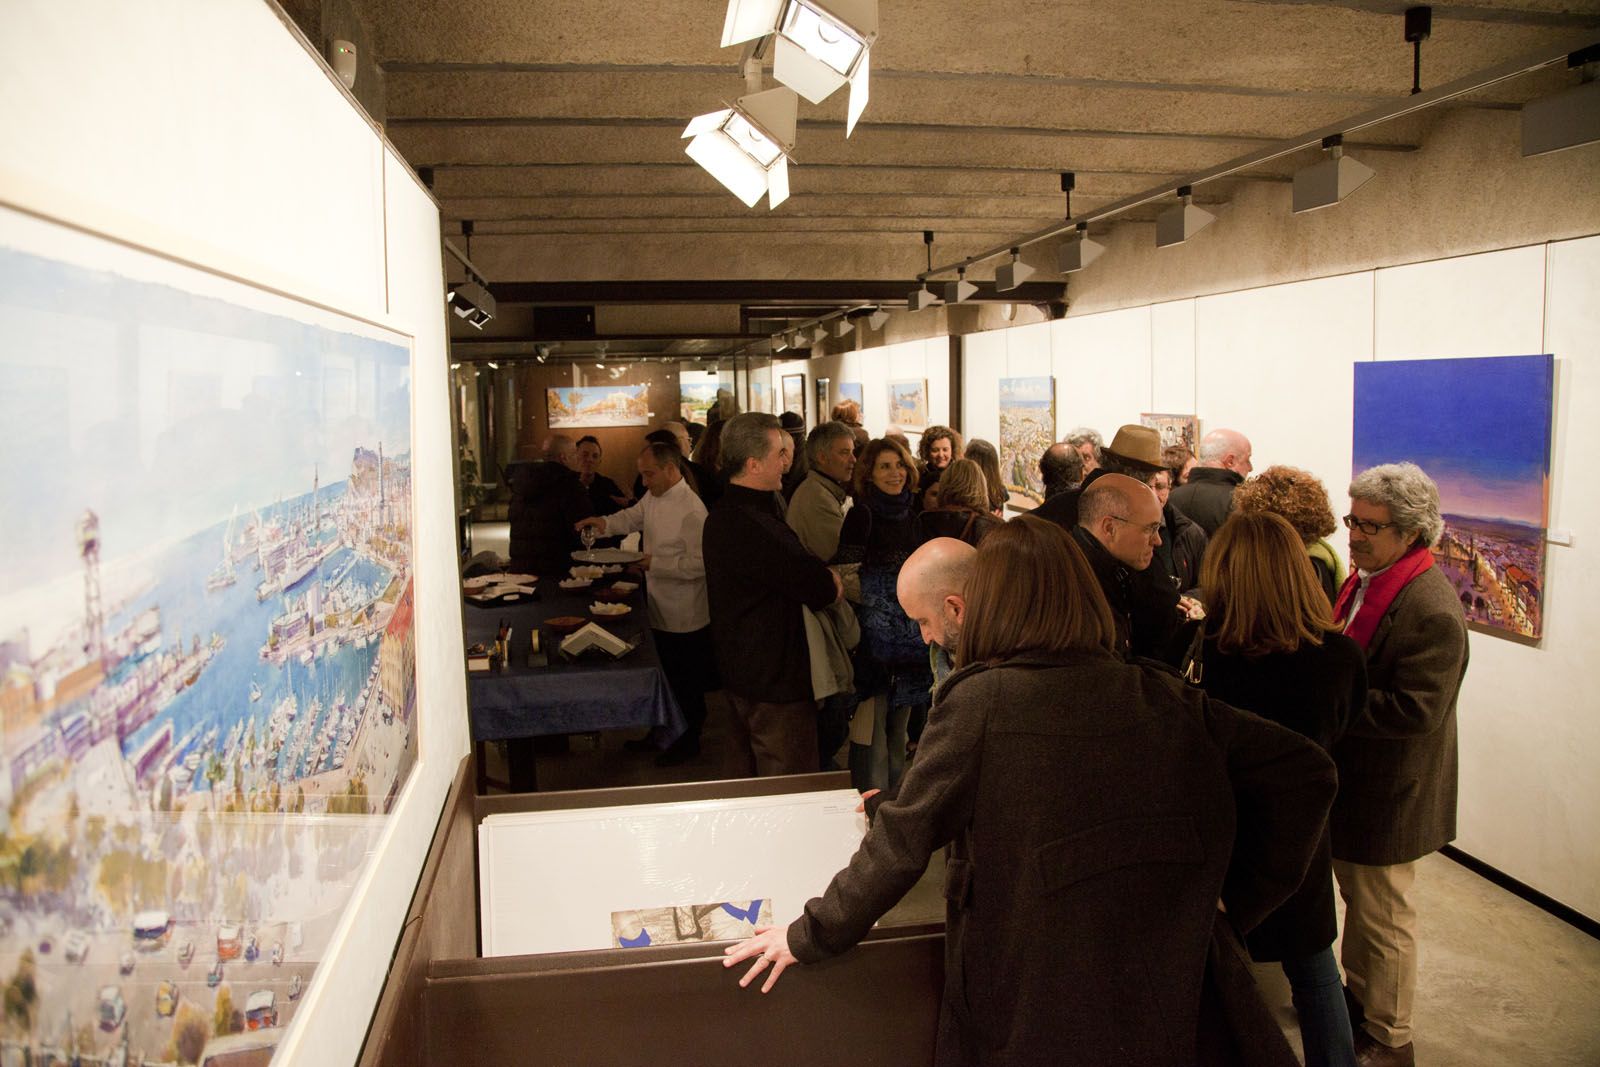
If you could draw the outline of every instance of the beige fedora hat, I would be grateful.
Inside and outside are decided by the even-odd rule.
[[[1111,443],[1102,450],[1125,464],[1153,472],[1164,468],[1160,434],[1157,429],[1137,424],[1127,424],[1119,427]]]

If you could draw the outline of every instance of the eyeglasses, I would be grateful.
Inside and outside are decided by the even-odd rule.
[[[1354,516],[1347,514],[1341,520],[1347,529],[1359,529],[1368,536],[1375,536],[1385,529],[1398,528],[1399,524],[1395,522],[1379,523],[1368,520],[1358,519]]]
[[[1158,538],[1163,524],[1159,521],[1151,524],[1136,527],[1144,534],[1147,539]],[[1111,515],[1109,517],[1115,520],[1123,522],[1130,525],[1135,525],[1132,520],[1121,516]]]

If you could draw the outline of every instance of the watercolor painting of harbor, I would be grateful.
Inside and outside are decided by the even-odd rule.
[[[1555,358],[1551,355],[1373,362],[1355,364],[1354,474],[1385,462],[1412,461],[1437,482],[1446,529],[1434,552],[1435,562],[1456,588],[1468,623],[1527,639],[1538,639],[1542,632]]]
[[[1055,440],[1055,397],[1054,378],[1047,376],[1004,378],[999,381],[999,447],[1002,478],[1008,493],[1008,510],[1029,511],[1044,500],[1044,488],[1038,460]]]
[[[290,1026],[417,755],[412,549],[410,347],[405,337],[89,236],[0,211],[0,609],[0,981],[0,1063],[51,1056],[83,1063],[194,1063],[229,1034]]]

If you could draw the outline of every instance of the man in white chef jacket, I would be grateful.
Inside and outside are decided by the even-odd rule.
[[[656,758],[659,766],[677,765],[697,755],[706,714],[705,693],[720,688],[710,636],[709,615],[702,545],[702,530],[708,511],[682,475],[677,453],[669,444],[650,443],[638,454],[637,467],[646,492],[636,505],[607,516],[588,518],[576,524],[577,529],[592,525],[603,537],[642,531],[644,558],[639,565],[647,570],[647,595],[649,619],[666,678],[687,722],[687,731]],[[653,747],[648,737],[625,743],[634,751]]]

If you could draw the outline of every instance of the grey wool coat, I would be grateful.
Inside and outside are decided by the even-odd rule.
[[[1333,751],[1339,774],[1339,789],[1331,820],[1333,858],[1353,863],[1380,866],[1410,862],[1439,849],[1455,837],[1458,775],[1456,704],[1468,660],[1467,632],[1461,607],[1450,581],[1435,567],[1428,568],[1402,588],[1379,623],[1366,651],[1368,691],[1365,707]]]
[[[787,930],[790,949],[805,963],[846,951],[917,881],[933,851],[949,842],[945,982],[937,1044],[937,1064],[1029,1065],[1053,1063],[1155,1067],[1227,1062],[1296,1062],[1260,1004],[1242,964],[1219,980],[1216,928],[1248,930],[1297,888],[1317,845],[1335,789],[1333,764],[1315,744],[1284,728],[1217,702],[1156,667],[1124,663],[1105,651],[1027,656],[960,669],[944,682],[914,762],[893,799],[881,805],[853,861]],[[1240,982],[1248,1018],[1267,1020],[1255,1034],[1238,1032]],[[1221,1028],[1231,1036],[1221,1044],[1207,1039]]]

